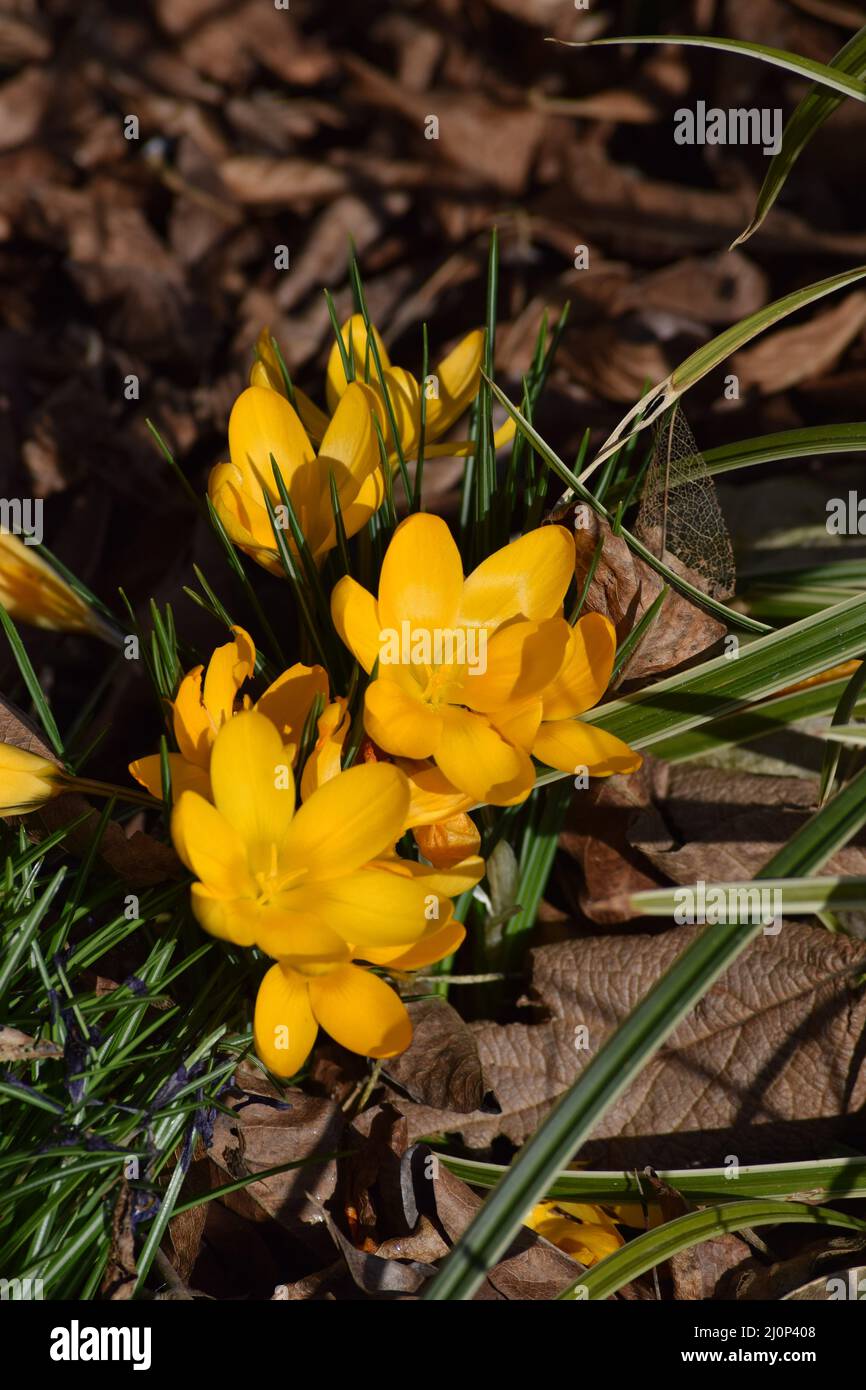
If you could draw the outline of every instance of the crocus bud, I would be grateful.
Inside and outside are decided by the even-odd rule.
[[[7,816],[26,813],[32,811],[59,794],[65,789],[66,775],[61,767],[56,763],[8,743],[0,743],[0,815]]]
[[[0,601],[13,620],[52,630],[80,631],[106,637],[107,627],[61,576],[33,549],[11,533],[0,531]]]

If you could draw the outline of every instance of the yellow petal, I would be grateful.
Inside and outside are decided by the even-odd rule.
[[[331,600],[331,616],[340,638],[351,651],[366,672],[371,672],[379,655],[380,627],[377,605],[372,595],[349,576],[344,576],[333,588]]]
[[[621,740],[604,730],[575,720],[563,719],[542,722],[533,746],[533,755],[548,766],[568,774],[577,774],[585,770],[591,776],[605,776],[636,771],[642,763],[641,755],[631,749]]]
[[[229,445],[232,462],[251,483],[254,479],[268,494],[276,504],[279,500],[271,459],[272,455],[281,472],[287,488],[293,496],[295,475],[315,464],[315,454],[298,416],[286,399],[274,391],[256,386],[247,388],[236,400],[229,419]]]
[[[434,763],[415,760],[400,760],[398,764],[408,777],[411,797],[406,828],[436,824],[460,812],[471,809],[473,802],[472,798],[452,785],[441,770]]]
[[[221,463],[212,468],[208,483],[208,493],[217,515],[230,539],[269,572],[282,576],[283,570],[277,551],[270,519],[262,500],[262,487],[250,473],[246,477],[232,464]]]
[[[257,1056],[276,1075],[287,1077],[294,1075],[306,1060],[315,1042],[318,1029],[309,998],[307,980],[291,968],[276,964],[266,973],[259,987],[254,1014],[254,1040]]]
[[[561,618],[554,618],[540,624],[518,621],[495,633],[486,642],[485,662],[477,674],[471,669],[463,684],[463,703],[480,712],[496,710],[508,704],[520,702],[538,694],[553,680],[562,666],[570,631],[567,622]],[[487,635],[482,629],[479,639]]]
[[[284,843],[285,862],[305,869],[311,880],[328,880],[354,871],[393,847],[402,832],[409,803],[408,784],[403,774],[390,764],[378,763],[352,767],[318,788],[300,807],[291,824]]]
[[[575,554],[573,537],[565,528],[553,525],[533,530],[497,551],[481,563],[465,581],[461,614],[463,622],[496,627],[519,616],[537,622],[557,615],[574,572]]]
[[[378,679],[368,686],[365,696],[364,716],[365,728],[370,737],[387,752],[414,759],[423,758],[434,753],[440,741],[442,730],[442,715],[417,695],[410,694],[394,679]]]
[[[247,632],[239,627],[233,627],[234,637],[232,641],[216,649],[211,656],[204,679],[203,692],[203,702],[211,721],[214,732],[218,731],[226,721],[232,718],[237,694],[244,682],[253,676],[255,669],[255,645]]]
[[[186,791],[179,798],[172,813],[171,832],[176,851],[188,868],[213,892],[224,897],[251,895],[256,888],[249,873],[245,847],[237,832],[217,809],[196,792]]]
[[[308,666],[301,663],[296,663],[280,675],[267,689],[256,703],[255,709],[276,727],[284,744],[298,744],[309,712],[318,695],[327,701],[329,688],[327,672],[320,665]]]
[[[413,971],[435,963],[455,953],[459,948],[466,936],[465,927],[452,917],[446,923],[434,926],[410,948],[362,948],[361,955],[372,964],[391,967],[400,971]]]
[[[590,613],[583,616],[571,630],[562,669],[544,692],[544,719],[561,719],[580,714],[596,705],[604,694],[609,684],[616,650],[616,634],[613,625],[607,617],[597,613]]]
[[[490,721],[497,730],[510,742],[530,753],[541,722],[543,707],[542,698],[532,697],[525,700],[513,703],[489,715]]]
[[[375,867],[336,877],[301,884],[287,892],[281,899],[296,913],[317,916],[346,941],[364,945],[383,946],[412,944],[428,927],[427,912],[433,899],[439,898],[423,881],[412,876],[404,877]],[[449,903],[440,916],[451,907]]]
[[[190,762],[180,754],[169,753],[168,758],[171,777],[172,800],[176,802],[182,792],[187,790],[196,791],[207,800],[211,800],[211,788],[209,774],[207,770]],[[163,793],[161,759],[159,755],[149,755],[130,763],[129,768],[131,775],[157,799],[162,799]]]
[[[0,743],[0,815],[24,814],[40,806],[63,790],[64,771],[58,764],[12,744]]]
[[[512,804],[524,800],[534,785],[535,775],[531,759],[526,752],[505,741],[484,716],[451,707],[444,712],[442,737],[436,752],[437,763],[451,782],[473,796],[475,801],[498,805]]]
[[[351,958],[353,948],[317,913],[299,913],[286,908],[281,903],[290,901],[291,894],[274,904],[255,905],[254,941],[257,946],[266,954],[308,974],[346,962]]]
[[[484,330],[473,330],[438,364],[437,371],[439,398],[427,401],[426,417],[431,439],[438,437],[460,417],[478,394],[484,338]]]
[[[344,699],[340,699],[327,707],[318,721],[316,742],[307,759],[302,772],[301,785],[302,800],[306,801],[318,788],[338,775],[341,770],[342,751],[351,726],[351,719]]]
[[[421,388],[411,373],[400,368],[392,368],[384,372],[385,384],[396,422],[400,444],[405,460],[416,456],[420,436]],[[398,456],[390,416],[380,387],[377,393],[380,400],[379,413],[383,423],[383,431],[392,460]],[[378,379],[374,371],[371,378],[374,382]]]
[[[367,346],[367,332],[363,317],[356,313],[342,326],[341,335],[344,346],[354,361],[355,377],[361,381],[377,379],[375,361]],[[326,397],[328,409],[333,415],[340,398],[346,390],[347,380],[338,343],[334,342],[327,363]],[[375,325],[371,325],[372,336],[377,346],[380,360],[383,371],[390,367],[390,358]]]
[[[412,1026],[404,1006],[395,992],[381,979],[360,967],[349,964],[309,981],[308,989],[313,1012],[320,1025],[341,1045],[361,1055],[379,1058],[394,1056],[404,1051],[412,1040]]]
[[[304,502],[308,516],[318,518],[314,528],[315,537],[307,537],[321,549],[332,548],[336,543],[336,531],[329,479],[334,479],[347,535],[355,534],[378,507],[384,498],[384,483],[381,476],[381,457],[373,422],[376,405],[375,396],[369,387],[354,381],[348,386],[337,407],[322,441],[315,472],[309,471]]]
[[[188,761],[204,768],[209,765],[210,749],[214,734],[214,729],[202,700],[202,684],[203,666],[199,665],[186,674],[182,679],[172,706],[174,734],[183,757]]]
[[[400,634],[402,621],[407,621],[413,629],[455,628],[463,587],[463,575],[460,554],[445,522],[433,514],[415,513],[404,520],[395,531],[383,561],[379,587],[379,616],[382,630],[390,629]]]
[[[512,418],[508,418],[494,433],[493,444],[494,450],[498,450],[508,443],[512,441],[516,432],[516,423]]]
[[[282,846],[294,814],[295,789],[288,753],[275,726],[259,712],[248,711],[238,715],[223,726],[214,743],[210,769],[215,805],[245,845],[253,867],[267,872],[271,862],[270,846]]]
[[[197,922],[211,935],[244,947],[253,946],[256,941],[256,921],[253,915],[243,910],[244,900],[240,900],[217,893],[202,883],[196,882],[191,887],[191,907]]]
[[[484,859],[477,855],[471,854],[449,865],[438,866],[400,858],[396,854],[374,862],[371,867],[384,869],[390,872],[413,878],[421,883],[426,894],[433,894],[444,900],[453,898],[475,886],[484,875],[486,868]]]
[[[106,627],[71,587],[32,547],[10,532],[3,530],[0,534],[0,601],[15,622],[22,621],[44,629],[90,632],[104,637]]]

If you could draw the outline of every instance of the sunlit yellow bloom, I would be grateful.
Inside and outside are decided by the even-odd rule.
[[[410,460],[418,455],[421,432],[421,398],[423,389],[426,396],[424,440],[426,457],[465,455],[475,450],[470,441],[436,444],[467,410],[478,394],[485,333],[481,329],[470,332],[428,375],[426,389],[408,370],[393,366],[379,332],[372,326],[372,338],[376,344],[386,386],[397,424],[403,458]],[[375,395],[380,423],[393,461],[397,453],[380,381],[363,317],[356,313],[341,328],[344,350],[354,363],[355,379],[368,383]],[[326,396],[329,413],[334,413],[349,385],[339,344],[335,342],[330,353],[327,369]],[[509,420],[497,433],[494,443],[498,448],[514,436],[514,423]]]
[[[249,384],[274,390],[288,399],[282,372],[273,346],[270,330],[264,327],[257,340],[255,360],[250,373]],[[293,404],[312,443],[321,444],[328,427],[330,417],[317,407],[310,397],[293,385]]]
[[[434,873],[417,864],[406,872],[388,862],[408,813],[409,790],[405,775],[388,763],[354,766],[316,788],[296,811],[290,753],[273,723],[257,711],[246,711],[225,722],[214,740],[210,769],[213,804],[194,791],[183,792],[172,815],[172,835],[177,852],[195,877],[191,902],[196,919],[211,934],[244,946],[255,945],[279,962],[264,979],[257,1006],[255,1031],[260,1057],[279,1074],[292,1075],[312,1047],[316,1020],[347,1047],[371,1056],[392,1055],[405,1047],[411,1033],[403,1005],[387,986],[351,963],[378,950],[405,952],[431,930],[430,922],[447,924],[452,917],[451,902],[440,894]]]
[[[622,1246],[624,1242],[614,1223],[601,1207],[556,1200],[542,1202],[535,1206],[524,1223],[538,1234],[557,1246],[576,1261],[587,1267],[592,1266]]]
[[[377,599],[346,575],[332,593],[332,617],[339,634],[368,674],[379,663],[365,696],[365,730],[381,749],[399,758],[434,762],[451,787],[478,802],[505,805],[523,801],[535,784],[533,755],[559,770],[585,768],[591,776],[634,770],[641,760],[619,740],[599,729],[574,723],[573,716],[601,698],[609,678],[613,633],[607,620],[591,614],[571,630],[561,606],[574,571],[573,539],[565,528],[550,525],[531,532],[489,556],[464,580],[460,554],[443,519],[414,513],[396,529],[383,562]]]
[[[87,632],[104,638],[108,628],[70,586],[34,549],[9,532],[0,531],[0,601],[14,621],[20,621],[46,629]]]
[[[257,384],[246,389],[235,402],[229,422],[230,463],[218,463],[209,476],[208,489],[211,501],[230,538],[255,560],[276,575],[283,572],[264,495],[268,497],[289,545],[293,546],[289,521],[274,475],[272,457],[280,471],[302,532],[317,562],[338,543],[329,481],[333,476],[347,537],[361,529],[381,504],[385,494],[380,455],[373,422],[376,395],[364,384],[356,382],[342,397],[317,452],[294,408],[277,390]]]
[[[174,800],[185,790],[194,790],[210,798],[209,768],[214,740],[221,727],[243,709],[255,708],[276,726],[294,764],[307,717],[316,699],[328,700],[328,676],[322,667],[297,663],[277,677],[253,706],[249,695],[240,695],[242,685],[254,676],[256,656],[253,640],[244,629],[235,626],[233,640],[215,650],[206,669],[200,664],[183,677],[172,705],[173,730],[180,752],[168,754]],[[130,764],[130,773],[157,798],[163,796],[160,755],[149,755]],[[333,717],[327,707],[322,717]]]
[[[28,813],[68,789],[68,780],[62,768],[56,763],[11,744],[0,742],[0,815],[5,816]]]

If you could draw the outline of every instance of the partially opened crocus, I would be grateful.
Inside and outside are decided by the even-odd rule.
[[[600,1206],[556,1200],[546,1200],[535,1206],[524,1224],[559,1248],[573,1259],[586,1267],[590,1267],[618,1249],[625,1243],[613,1220]]]
[[[397,527],[383,562],[377,599],[346,575],[332,593],[332,615],[337,631],[367,672],[377,671],[365,694],[365,730],[378,747],[401,759],[432,760],[453,788],[480,803],[507,805],[523,801],[536,782],[532,755],[559,767],[564,753],[591,776],[630,771],[639,766],[640,757],[608,732],[576,724],[571,732],[561,729],[563,710],[582,711],[600,698],[610,674],[609,653],[612,631],[604,618],[571,628],[562,615],[562,604],[574,570],[573,538],[563,527],[547,526],[531,532],[489,556],[464,580],[460,554],[442,518],[415,513]]]
[[[364,972],[353,960],[380,950],[401,955],[438,925],[450,923],[453,908],[421,865],[406,873],[388,862],[405,823],[410,796],[406,777],[387,763],[356,766],[320,785],[297,810],[289,752],[272,721],[252,709],[225,722],[214,740],[210,768],[213,804],[193,790],[182,793],[172,815],[172,835],[178,854],[195,876],[190,898],[196,919],[209,933],[243,946],[256,945],[279,964],[266,975],[256,1013],[256,1039],[262,1058],[285,1076],[298,1070],[313,1043],[316,1019],[343,1045],[369,1056],[390,1056],[406,1047],[411,1032],[403,1005],[384,982]]]
[[[324,668],[296,663],[280,675],[266,690],[254,705],[248,693],[241,694],[243,685],[255,675],[256,652],[252,638],[242,627],[234,627],[232,640],[214,650],[207,666],[196,666],[183,677],[171,707],[173,730],[180,752],[168,754],[174,800],[185,790],[195,790],[210,798],[209,767],[214,740],[225,723],[243,709],[255,708],[273,723],[287,747],[293,765],[307,718],[316,700],[326,706],[325,713],[334,718],[327,704],[329,684]],[[130,773],[157,798],[162,796],[162,772],[160,755],[149,755],[130,763]],[[341,708],[334,706],[337,716]]]
[[[68,779],[64,769],[55,762],[9,743],[0,743],[0,815],[7,816],[31,812],[68,788]]]
[[[271,573],[283,573],[266,498],[270,501],[278,527],[285,531],[288,545],[294,548],[290,520],[274,474],[274,462],[279,470],[299,526],[317,563],[338,544],[331,485],[333,479],[346,536],[352,536],[363,527],[381,504],[386,494],[374,424],[375,394],[362,383],[353,383],[343,396],[316,451],[295,409],[279,391],[259,385],[248,387],[236,400],[229,421],[230,462],[217,464],[209,476],[208,492],[215,510],[231,540]]]
[[[108,627],[57,571],[50,566],[34,549],[9,532],[0,531],[0,602],[13,619],[45,629],[88,633],[105,638],[108,634]]]
[[[369,335],[362,315],[356,313],[342,326],[341,333],[343,352],[336,341],[332,347],[327,367],[326,396],[328,409],[333,415],[349,386],[343,354],[348,360],[355,379],[369,384],[375,396],[379,419],[392,462],[397,458],[397,448],[370,340],[375,342],[385,384],[398,428],[400,449],[406,461],[417,458],[421,439],[421,397],[425,395],[424,452],[427,458],[464,455],[474,452],[474,444],[469,440],[450,443],[437,442],[461,418],[478,395],[484,342],[483,330],[471,330],[429,373],[425,383],[420,382],[408,370],[393,365],[378,330],[372,324]],[[498,448],[514,436],[514,423],[509,420],[496,434],[494,444]]]

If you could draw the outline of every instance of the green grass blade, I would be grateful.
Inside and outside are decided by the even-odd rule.
[[[866,1197],[866,1158],[834,1158],[814,1161],[732,1167],[694,1168],[661,1171],[658,1177],[693,1202],[713,1201],[729,1193],[741,1198],[791,1197],[810,1202]],[[562,1169],[552,1180],[544,1194],[545,1199],[582,1200],[595,1203],[639,1202],[646,1198],[645,1182],[637,1171],[602,1171]],[[508,1170],[506,1166],[438,1153],[439,1161],[464,1182],[484,1188],[493,1188]]]
[[[64,754],[63,742],[47,699],[43,691],[22,641],[12,620],[4,606],[0,603],[0,622],[5,632],[21,675],[43,727],[56,754],[62,759]]]
[[[806,307],[835,292],[855,283],[866,276],[866,266],[860,266],[793,291],[734,324],[690,355],[631,409],[617,426],[589,466],[581,474],[580,481],[584,482],[608,457],[636,434],[655,422],[688,390],[728,357],[764,331],[800,309]]]
[[[813,914],[826,910],[847,911],[863,909],[866,905],[866,877],[852,876],[847,878],[833,877],[762,879],[759,885],[753,880],[706,884],[704,892],[708,895],[716,889],[733,896],[756,890],[778,892],[777,904],[785,916]],[[672,917],[682,901],[682,893],[695,891],[695,886],[687,885],[674,888],[642,891],[631,895],[630,904],[639,915]]]
[[[805,147],[820,128],[842,103],[844,96],[815,85],[806,95],[789,118],[783,133],[781,148],[771,161],[758,196],[754,215],[749,225],[732,244],[732,249],[748,240],[762,224],[778,197],[790,172]],[[863,26],[832,59],[829,67],[861,81],[866,75],[866,26]]]
[[[730,1202],[687,1214],[640,1235],[579,1276],[569,1288],[559,1295],[560,1300],[601,1300],[609,1298],[628,1283],[676,1254],[722,1234],[754,1227],[795,1223],[847,1228],[861,1233],[866,1231],[866,1222],[828,1208],[767,1200],[747,1200]]]
[[[654,36],[629,36],[600,39],[580,42],[556,40],[565,46],[583,48],[617,45],[665,45],[690,46],[730,52],[760,60],[771,65],[780,67],[795,75],[810,79],[818,85],[838,93],[843,97],[851,97],[860,101],[866,101],[866,85],[857,78],[844,70],[796,54],[757,43],[728,39],[673,35]]]

